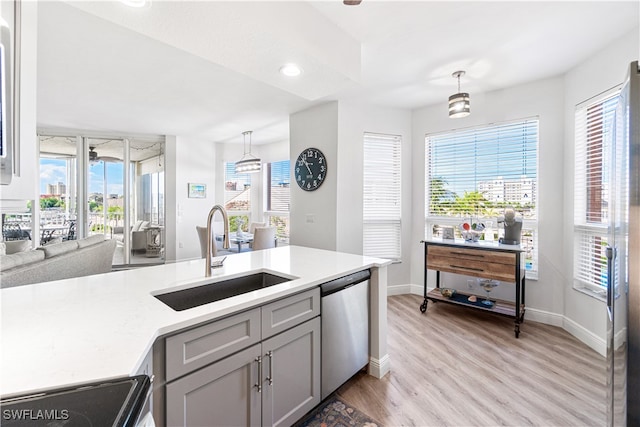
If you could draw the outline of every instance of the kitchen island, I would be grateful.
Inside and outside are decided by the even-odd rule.
[[[158,337],[262,305],[318,286],[324,282],[365,269],[371,268],[370,319],[370,354],[369,373],[379,379],[389,371],[386,337],[387,260],[296,246],[288,246],[243,253],[227,257],[222,268],[213,269],[211,278],[204,278],[205,260],[201,259],[5,289],[0,292],[1,313],[0,340],[1,353],[0,368],[0,394],[5,397],[94,381],[111,379],[138,373]],[[268,272],[289,277],[290,281],[182,311],[175,311],[153,295],[192,287],[224,279],[242,276],[258,272]]]

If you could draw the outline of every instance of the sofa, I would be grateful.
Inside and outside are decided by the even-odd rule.
[[[0,247],[0,288],[7,288],[29,284],[65,279],[109,272],[111,271],[112,261],[116,245],[116,241],[112,239],[106,240],[103,235],[95,235],[84,239],[64,241],[59,243],[54,243],[32,249],[27,245],[28,249],[16,252],[12,242],[1,242]],[[4,250],[7,254],[1,255]]]

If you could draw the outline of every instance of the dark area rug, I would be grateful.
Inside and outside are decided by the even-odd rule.
[[[380,427],[382,425],[357,409],[346,403],[338,397],[334,395],[329,397],[300,421],[293,427],[351,427],[355,426],[362,427]]]

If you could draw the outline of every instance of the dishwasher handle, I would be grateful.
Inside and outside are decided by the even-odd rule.
[[[367,269],[330,281],[320,285],[321,289],[321,297],[324,297],[333,293],[338,292],[344,289],[362,282],[370,279],[371,275],[370,271],[371,270]]]

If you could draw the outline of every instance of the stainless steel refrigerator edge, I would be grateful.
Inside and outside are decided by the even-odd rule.
[[[607,406],[608,426],[633,426],[640,425],[640,72],[639,65],[636,61],[630,64],[628,77],[622,90],[620,100],[616,114],[615,135],[612,153],[614,165],[611,169],[611,184],[613,191],[613,219],[610,223],[608,256],[609,262],[607,307],[608,311],[607,340]]]

